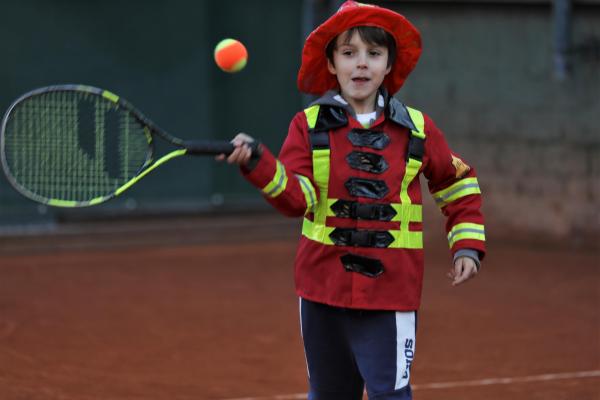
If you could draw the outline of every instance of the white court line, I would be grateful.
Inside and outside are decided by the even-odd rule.
[[[497,378],[489,378],[476,380],[464,381],[445,382],[422,384],[411,385],[412,390],[445,389],[450,388],[480,386],[518,383],[550,381],[555,380],[592,378],[593,377],[600,377],[600,370],[593,370],[591,371],[586,371],[546,374],[519,377]],[[277,395],[265,397],[252,397],[229,399],[225,400],[306,400],[308,394],[304,393],[297,394]]]
[[[592,371],[587,371],[546,374],[520,377],[498,378],[490,378],[477,380],[465,381],[446,382],[423,384],[413,385],[411,389],[418,390],[455,388],[458,387],[481,386],[503,384],[521,383],[528,382],[535,382],[566,379],[578,379],[594,377],[600,377],[600,370],[596,370]]]
[[[306,392],[301,394],[276,395],[265,397],[248,397],[244,398],[226,399],[224,400],[298,400],[296,399],[303,400],[307,400],[307,396]]]

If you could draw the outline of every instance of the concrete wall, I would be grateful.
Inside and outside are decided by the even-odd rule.
[[[444,4],[383,2],[405,15],[418,27],[423,36],[424,52],[421,61],[398,97],[410,104],[427,112],[445,132],[452,147],[477,169],[485,196],[485,210],[490,231],[531,233],[576,241],[600,236],[600,130],[597,117],[600,113],[600,7],[575,5],[574,11],[570,76],[564,81],[556,80],[553,67],[553,19],[550,4],[482,4],[477,2]]]

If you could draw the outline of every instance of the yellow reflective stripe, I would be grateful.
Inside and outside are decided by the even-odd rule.
[[[418,204],[397,204],[395,203],[390,205],[395,209],[397,213],[392,219],[392,221],[422,222],[422,205]]]
[[[402,203],[407,204],[411,204],[410,198],[408,194],[408,188],[410,184],[418,173],[419,170],[422,164],[423,163],[412,158],[409,158],[401,185],[401,189],[400,196]]]
[[[407,204],[411,203],[410,197],[408,195],[408,187],[418,173],[421,166],[422,162],[412,158],[409,158],[401,186],[401,191],[400,196],[402,203]],[[424,119],[423,115],[420,111],[407,107],[410,116],[417,130],[415,131],[411,131],[411,135],[424,139],[425,139],[424,123]]]
[[[276,170],[275,174],[273,178],[262,190],[263,193],[268,196],[274,198],[281,194],[285,189],[287,185],[287,175],[285,171],[285,168],[281,162],[277,159],[276,166]]]
[[[320,190],[326,190],[328,185],[329,177],[329,171],[330,149],[316,149],[312,151],[313,165],[314,180]],[[322,195],[319,197],[323,197]]]
[[[309,239],[314,241],[328,245],[334,245],[331,239],[329,236],[335,228],[331,227],[328,227],[323,224],[311,221],[304,217],[302,229],[302,234]]]
[[[313,179],[319,191],[319,197],[317,200],[315,188],[311,185],[312,191],[307,191],[314,196],[314,201],[312,209],[314,222],[305,218],[303,223],[302,234],[311,239],[321,243],[332,244],[329,234],[334,229],[325,227],[328,208],[327,200],[330,166],[330,149],[312,149],[313,173]],[[304,110],[307,121],[308,128],[311,129],[315,128],[319,113],[320,105],[314,105]],[[306,197],[307,192],[304,192]]]
[[[411,158],[409,158],[405,168],[405,172],[401,184],[400,199],[402,204],[405,206],[411,205],[411,200],[408,194],[408,188],[413,180],[417,176],[422,165],[422,161]],[[424,121],[423,114],[418,110],[407,107],[407,111],[408,111],[412,121],[415,126],[416,130],[411,131],[411,135],[425,140]],[[400,217],[401,225],[401,231],[406,232],[407,237],[410,236],[409,227],[410,219]],[[401,239],[407,242],[402,245],[415,245],[420,242],[416,239],[412,240],[406,239]],[[419,209],[419,221],[422,221],[422,211]],[[420,246],[408,248],[422,248],[422,237],[421,235]]]
[[[390,230],[389,233],[391,233],[394,238],[394,242],[390,244],[389,248],[399,248],[422,249],[423,247],[423,233],[419,231],[410,231],[394,230]]]
[[[424,128],[425,124],[423,114],[419,111],[410,107],[406,107],[407,111],[408,111],[412,121],[417,129],[417,131],[411,131],[411,135],[412,134],[425,140],[425,132]]]
[[[307,206],[307,212],[312,211],[312,210],[316,203],[316,192],[312,184],[308,178],[304,176],[296,174],[296,178],[298,179],[300,186],[305,198]]]
[[[452,228],[448,235],[449,246],[451,249],[458,240],[468,239],[485,241],[485,230],[484,225],[472,223],[460,223],[452,227]]]
[[[419,249],[423,248],[423,234],[419,231],[413,231],[413,232],[397,230],[387,230],[393,236],[394,240],[387,248],[402,248]],[[326,245],[335,245],[329,236],[335,228],[331,227],[308,220],[306,217],[303,222],[302,234],[309,239]]]
[[[329,217],[335,217],[335,214],[331,208],[331,206],[339,199],[335,199],[329,198],[331,199],[327,199],[327,211],[326,216]]]
[[[314,210],[314,220],[317,224],[324,225],[327,216],[327,212],[329,208],[327,203],[328,187],[330,167],[330,149],[314,149],[312,153],[313,161],[313,166],[314,180],[319,190],[319,198]]]
[[[443,207],[452,202],[467,195],[477,194],[481,193],[477,178],[473,177],[471,178],[467,178],[460,180],[448,187],[433,194],[434,200],[439,207]]]
[[[418,173],[419,170],[422,164],[422,162],[409,157],[406,167],[405,173],[402,181],[401,186],[400,198],[403,206],[406,207],[411,205],[411,200],[408,194],[408,188],[410,184]],[[409,224],[410,220],[400,217],[401,231],[410,233],[409,230]],[[420,216],[420,220],[422,220],[422,216]]]
[[[410,204],[392,203],[388,204],[396,211],[396,215],[390,220],[397,222],[403,221],[414,222],[422,222],[422,205],[418,204]],[[331,208],[334,203],[339,200],[331,197],[328,201],[326,217],[335,217],[335,214]]]
[[[313,106],[308,108],[304,110],[305,116],[306,116],[309,129],[313,129],[315,127],[320,107],[319,105],[315,105]]]

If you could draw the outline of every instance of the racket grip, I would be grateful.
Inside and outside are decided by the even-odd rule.
[[[186,154],[193,155],[217,155],[221,154],[230,155],[235,149],[234,145],[228,141],[211,141],[187,141],[183,144],[187,151]],[[249,144],[252,153],[251,158],[254,159],[259,157],[259,142],[255,141]]]

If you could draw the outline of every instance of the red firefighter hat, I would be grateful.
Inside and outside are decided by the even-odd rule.
[[[361,26],[370,26],[382,28],[393,36],[396,43],[397,53],[391,70],[382,83],[391,95],[399,90],[410,73],[416,65],[421,53],[421,40],[419,32],[405,17],[391,10],[373,5],[360,3],[353,1],[345,1],[337,12],[312,32],[306,40],[302,53],[302,62],[297,79],[297,85],[300,91],[310,94],[321,95],[327,91],[335,88],[338,84],[336,77],[329,72],[327,66],[326,47],[331,40],[352,27]]]

